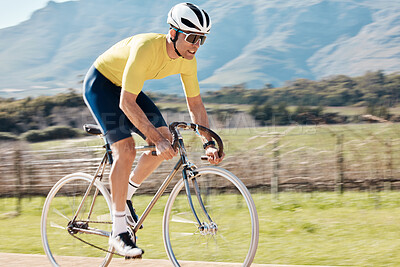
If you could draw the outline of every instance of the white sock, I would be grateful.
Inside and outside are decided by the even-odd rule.
[[[114,237],[122,233],[127,232],[127,225],[125,215],[126,217],[126,212],[124,211],[115,211],[113,215],[112,235]]]
[[[139,188],[140,184],[138,184],[130,180],[129,180],[127,196],[127,200],[131,200],[131,199],[133,195],[136,191]]]

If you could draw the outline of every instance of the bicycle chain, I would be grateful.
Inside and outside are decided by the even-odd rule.
[[[105,221],[94,221],[88,220],[90,221],[76,221],[79,222],[91,223],[106,224],[112,224],[112,223],[110,220],[109,222]]]
[[[127,258],[127,256],[120,254],[116,252],[113,252],[103,248],[90,243],[79,237],[69,231],[68,232],[71,236],[88,245],[105,252],[110,253],[114,255],[116,255]],[[96,221],[86,221],[84,222],[91,223],[99,223],[108,224],[112,224],[112,222]]]
[[[125,257],[125,255],[120,254],[116,252],[113,252],[103,248],[90,243],[86,241],[81,238],[76,236],[77,235],[70,233],[68,230],[68,232],[71,236],[88,245],[105,252],[120,256]]]

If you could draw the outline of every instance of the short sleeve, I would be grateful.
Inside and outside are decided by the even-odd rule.
[[[150,53],[152,52],[146,44],[146,43],[133,46],[130,51],[130,54],[125,67],[122,79],[122,89],[135,94],[139,94],[143,87],[145,81],[146,71],[150,64]]]
[[[185,67],[186,71],[183,73],[181,73],[181,78],[182,84],[186,97],[194,97],[199,95],[200,94],[200,90],[199,85],[197,74],[197,63],[195,58],[192,60],[187,62],[190,63]]]

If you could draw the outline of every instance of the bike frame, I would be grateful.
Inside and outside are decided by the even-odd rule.
[[[195,170],[196,166],[189,162],[184,144],[183,139],[178,131],[178,144],[177,146],[179,151],[180,157],[173,169],[165,179],[152,199],[149,203],[133,229],[134,233],[136,233],[156,203],[163,194],[181,167],[183,166],[182,173],[187,197],[191,211],[198,224],[199,229],[203,225],[198,216],[194,207],[190,190],[189,180],[192,180],[194,190],[202,210],[211,224],[213,222],[207,211],[201,196],[199,188],[196,179],[196,172]],[[86,199],[94,184],[96,179],[102,180],[107,163],[112,164],[113,160],[112,155],[112,151],[107,143],[104,147],[106,151],[99,166],[96,171],[93,179],[85,193],[83,198],[73,218],[70,223],[71,229],[72,230],[83,232],[90,234],[95,234],[105,236],[109,236],[101,230],[96,231],[94,230],[89,231],[81,228],[74,227],[74,224]],[[89,221],[98,192],[97,189],[92,201],[87,221]],[[154,149],[154,146],[143,146],[134,148],[139,151]]]

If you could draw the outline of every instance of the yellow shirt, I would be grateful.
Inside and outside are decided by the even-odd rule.
[[[100,56],[97,59],[94,64],[97,70],[116,85],[122,87],[122,89],[135,94],[139,94],[145,81],[151,79],[160,79],[173,74],[181,74],[181,80],[186,96],[193,97],[200,94],[199,86],[197,76],[197,66],[196,59],[188,60],[181,57],[177,59],[172,59],[168,56],[166,48],[166,34],[146,33],[148,34],[140,34],[124,39],[113,46]]]

